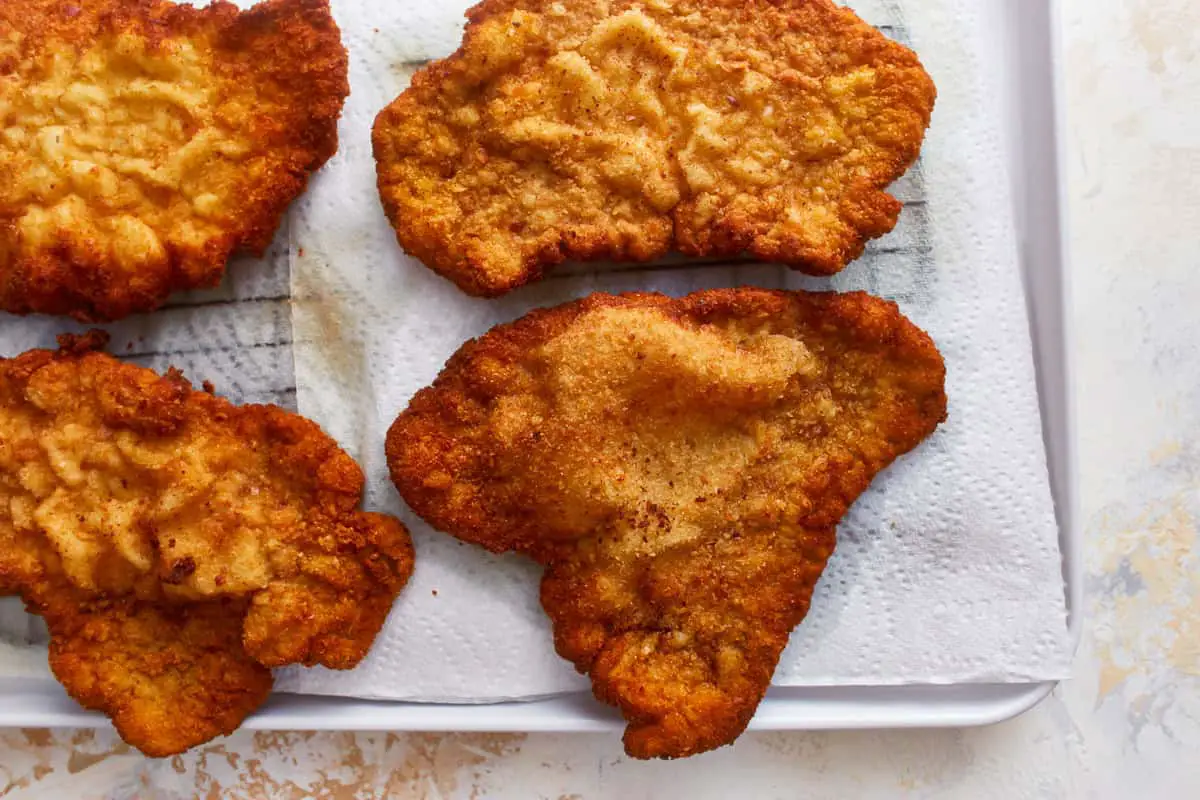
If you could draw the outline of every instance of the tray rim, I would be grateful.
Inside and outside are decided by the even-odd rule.
[[[1009,24],[1019,25],[1035,37],[1036,51],[1023,47],[1017,68],[1023,78],[1049,74],[1049,80],[1031,93],[1021,84],[1022,121],[1035,127],[1048,141],[1035,157],[1022,152],[1026,174],[1040,174],[1042,189],[1052,179],[1055,189],[1040,200],[1053,206],[1027,222],[1021,252],[1036,352],[1043,348],[1035,330],[1047,320],[1058,336],[1057,375],[1048,376],[1040,351],[1037,360],[1039,395],[1059,528],[1069,632],[1073,650],[1078,650],[1082,632],[1082,532],[1080,528],[1072,307],[1070,243],[1065,179],[1065,77],[1063,67],[1063,12],[1060,0],[1020,0],[1011,4]],[[1036,706],[1052,692],[1058,680],[1027,683],[812,687],[772,687],[747,728],[752,731],[984,726],[1010,719]],[[472,731],[481,732],[594,732],[619,730],[624,724],[615,710],[596,703],[586,691],[548,698],[489,704],[432,704],[276,693],[242,724],[248,730]],[[53,681],[35,678],[0,678],[0,727],[108,727],[110,723],[102,714],[81,708]],[[1047,410],[1044,385],[1050,379],[1061,389],[1061,408]],[[1038,301],[1032,297],[1047,280],[1054,284],[1058,302]],[[1027,24],[1032,16],[1041,16],[1044,26],[1037,30]],[[1048,430],[1047,416],[1062,415],[1055,430]],[[1053,275],[1042,269],[1050,259]]]

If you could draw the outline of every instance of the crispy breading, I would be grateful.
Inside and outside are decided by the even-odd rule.
[[[104,341],[97,332],[87,337],[62,337],[60,351],[36,350],[0,362],[0,594],[20,594],[32,612],[45,616],[51,635],[51,667],[68,692],[84,705],[107,713],[125,739],[152,756],[174,753],[234,729],[265,697],[272,684],[270,668],[295,663],[348,669],[364,656],[413,568],[413,552],[406,528],[393,517],[358,511],[365,479],[358,465],[312,422],[274,406],[242,405],[196,390],[174,370],[164,377],[93,350]]]
[[[656,294],[601,295],[530,314],[461,347],[432,386],[419,392],[389,430],[387,452],[392,479],[408,504],[434,527],[497,552],[517,550],[546,565],[540,598],[553,623],[557,652],[591,677],[597,698],[619,707],[628,721],[625,746],[633,757],[681,757],[730,743],[750,722],[791,631],[806,615],[813,589],[835,544],[835,526],[877,472],[926,438],[946,416],[943,363],[931,340],[889,302],[861,294],[814,294],[735,289],[704,291],[677,300]]]
[[[273,683],[271,671],[248,655],[241,643],[245,601],[230,599],[175,605],[124,597],[111,600],[90,598],[58,585],[45,606],[30,606],[44,617],[51,632],[50,661],[52,669],[75,699],[87,707],[100,709],[112,717],[121,736],[150,756],[165,756],[178,753],[218,735],[230,733],[267,698]]]
[[[263,254],[289,202],[304,190],[308,176],[337,150],[337,120],[348,91],[347,56],[326,0],[269,0],[244,13],[225,1],[199,9],[158,0],[6,0],[0,4],[0,311],[70,315],[83,321],[108,321],[161,306],[171,291],[216,286],[233,252]]]
[[[902,205],[883,191],[915,161],[935,102],[934,85],[914,54],[829,0],[486,0],[472,9],[461,49],[415,74],[409,87],[375,121],[373,140],[382,203],[404,249],[472,295],[496,296],[540,277],[544,270],[566,260],[653,260],[674,249],[693,256],[751,255],[818,275],[834,274],[862,253],[866,241],[893,229]]]

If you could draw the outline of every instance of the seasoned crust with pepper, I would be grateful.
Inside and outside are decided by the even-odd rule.
[[[392,517],[359,511],[365,478],[357,464],[311,421],[273,406],[239,406],[193,387],[175,370],[164,377],[96,351],[104,337],[95,332],[87,337],[62,337],[59,351],[36,350],[0,362],[0,593],[21,595],[32,612],[43,615],[51,633],[50,666],[71,696],[109,715],[124,739],[151,755],[168,755],[232,730],[264,700],[272,684],[270,668],[295,663],[349,669],[365,655],[414,566],[408,531]]]
[[[913,53],[829,0],[486,0],[470,10],[463,44],[456,53],[414,74],[411,86],[377,116],[373,138],[382,203],[404,249],[472,295],[495,296],[536,279],[563,260],[651,261],[674,249],[693,256],[750,255],[818,275],[834,274],[861,254],[866,241],[893,229],[902,206],[884,190],[916,160],[936,97],[933,83]]]
[[[288,204],[304,190],[308,177],[337,150],[337,119],[348,91],[347,56],[326,0],[268,0],[243,13],[226,1],[198,8],[157,0],[6,0],[0,4],[0,311],[69,315],[84,321],[110,320],[159,307],[172,291],[216,286],[232,253],[244,251],[262,255]]]
[[[545,565],[540,598],[553,623],[557,652],[591,677],[597,698],[619,707],[628,721],[625,748],[635,757],[683,757],[731,742],[746,727],[764,693],[790,633],[807,612],[814,585],[835,545],[835,525],[878,472],[927,437],[945,417],[944,365],[931,340],[889,302],[861,294],[817,294],[734,289],[699,292],[676,300],[658,294],[598,295],[528,315],[466,344],[453,356],[432,386],[417,393],[389,430],[386,451],[393,481],[407,503],[434,527],[497,552],[517,550]]]

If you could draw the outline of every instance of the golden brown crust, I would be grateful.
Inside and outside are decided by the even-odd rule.
[[[892,230],[902,206],[883,190],[916,159],[932,111],[935,88],[915,55],[829,0],[486,0],[470,10],[462,48],[414,75],[411,86],[377,116],[373,133],[380,197],[401,244],[408,252],[473,295],[496,296],[540,277],[545,270],[566,260],[653,260],[674,248],[692,256],[751,255],[819,275],[835,274],[861,253],[866,241]]]
[[[148,755],[158,757],[176,754],[216,736],[234,732],[244,719],[265,701],[274,683],[269,669],[248,656],[241,644],[241,623],[245,602],[225,600],[174,606],[123,598],[113,600],[81,598],[59,588],[46,606],[30,606],[45,618],[52,637],[49,662],[54,673],[79,703],[108,713],[120,735]]]
[[[326,0],[268,0],[245,12],[219,0],[201,9],[157,0],[14,0],[0,7],[0,115],[0,309],[16,313],[64,314],[86,321],[110,320],[159,307],[172,291],[217,285],[230,255],[241,250],[262,254],[288,204],[303,191],[308,177],[337,150],[337,119],[348,91],[347,56]]]
[[[44,616],[52,636],[51,667],[68,692],[83,704],[109,714],[126,740],[153,756],[174,753],[231,730],[262,701],[271,687],[270,667],[296,663],[349,669],[365,655],[414,565],[408,531],[394,518],[358,510],[365,480],[357,464],[312,422],[273,406],[236,406],[207,392],[197,392],[176,370],[162,376],[96,351],[104,336],[62,337],[59,351],[35,350],[0,362],[0,594],[20,594],[31,610]]]
[[[597,697],[620,707],[627,719],[626,748],[635,757],[679,757],[727,744],[745,728],[765,690],[791,630],[806,614],[813,588],[834,547],[836,523],[878,472],[929,435],[945,416],[944,365],[932,342],[890,303],[864,294],[815,294],[735,289],[699,292],[677,300],[657,294],[600,295],[527,315],[461,347],[432,386],[419,392],[389,430],[386,451],[393,481],[408,504],[433,526],[493,551],[522,551],[545,565],[541,602],[554,623],[556,651],[591,676]]]

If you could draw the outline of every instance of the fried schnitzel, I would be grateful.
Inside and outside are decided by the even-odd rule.
[[[386,448],[393,481],[409,506],[436,528],[496,552],[521,551],[545,566],[540,599],[552,621],[557,652],[591,677],[596,697],[620,708],[627,720],[626,750],[638,758],[687,756],[732,742],[752,718],[790,633],[806,614],[814,587],[835,544],[835,526],[877,472],[926,438],[946,416],[943,361],[928,336],[903,317],[894,304],[860,293],[838,295],[736,289],[699,292],[679,299],[654,294],[598,295],[528,315],[466,344],[453,356],[432,386],[417,393],[389,430]]]
[[[395,518],[357,510],[365,484],[361,469],[315,423],[273,406],[237,406],[192,386],[174,370],[164,377],[94,350],[104,342],[98,332],[86,337],[62,337],[59,351],[35,350],[0,362],[0,594],[17,594],[48,623],[51,668],[73,698],[110,716],[123,738],[149,755],[168,755],[232,730],[264,700],[272,685],[270,668],[295,663],[349,669],[365,655],[414,566],[408,531]]]
[[[935,86],[913,53],[827,0],[487,0],[472,8],[461,49],[415,74],[410,87],[377,116],[373,140],[382,203],[404,249],[472,295],[496,296],[540,277],[545,269],[567,260],[651,261],[674,249],[695,257],[748,255],[819,275],[834,274],[862,253],[866,241],[892,230],[902,205],[883,191],[915,161],[934,105]]]
[[[220,0],[202,9],[156,0],[6,0],[0,4],[0,311],[69,315],[84,321],[108,321],[161,306],[171,291],[216,286],[232,252],[263,254],[289,202],[303,191],[308,179],[337,149],[337,121],[348,90],[347,56],[326,0],[269,0],[245,12]]]

